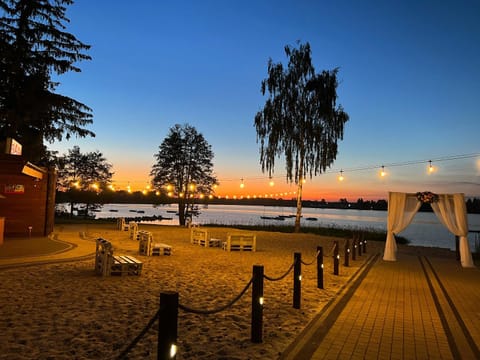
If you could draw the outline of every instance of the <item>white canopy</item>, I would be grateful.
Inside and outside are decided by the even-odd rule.
[[[406,228],[411,222],[421,206],[423,202],[430,203],[434,212],[442,223],[450,232],[459,237],[460,243],[459,247],[461,263],[463,267],[474,267],[473,261],[468,242],[468,225],[466,207],[463,194],[441,194],[437,195],[430,193],[420,193],[414,194],[394,192],[389,192],[387,230],[387,236],[384,255],[383,259],[387,261],[396,261],[396,254],[397,248],[395,236]]]

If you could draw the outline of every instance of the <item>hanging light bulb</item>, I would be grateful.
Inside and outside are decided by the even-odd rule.
[[[245,187],[244,180],[243,178],[241,179],[240,188],[244,188]]]
[[[433,161],[429,160],[428,173],[433,173],[434,171],[434,166],[433,168],[432,162]]]
[[[382,169],[380,173],[381,178],[382,177],[385,177],[386,175],[385,169],[383,165],[382,165],[381,169]]]
[[[338,176],[338,180],[341,181],[345,180],[344,179],[343,172],[343,170],[340,170],[340,175]]]
[[[275,184],[272,178],[273,177],[270,177],[269,186],[274,186]]]

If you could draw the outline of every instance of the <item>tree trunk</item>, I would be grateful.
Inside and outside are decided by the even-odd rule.
[[[299,234],[300,230],[300,222],[302,214],[302,196],[303,182],[301,179],[298,184],[297,193],[297,209],[295,221],[295,227],[294,232]]]
[[[179,221],[179,225],[181,226],[185,226],[185,203],[183,202],[179,202],[178,205]]]

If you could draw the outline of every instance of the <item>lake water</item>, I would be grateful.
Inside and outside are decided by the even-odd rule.
[[[195,223],[203,224],[248,225],[293,225],[295,219],[287,217],[295,215],[295,208],[286,207],[253,206],[231,205],[209,205],[207,209],[202,207],[200,216],[194,219]],[[386,231],[387,217],[387,211],[303,208],[302,226],[317,227],[335,227],[355,229],[375,229]],[[454,236],[439,221],[434,213],[417,213],[412,223],[400,235],[408,239],[412,245],[455,249]],[[178,225],[178,218],[175,213],[177,209],[176,205],[155,207],[148,204],[106,204],[99,212],[95,213],[97,218],[122,217],[159,216],[172,218],[169,220],[156,221],[152,223],[164,225]],[[469,230],[480,230],[480,214],[468,214]],[[470,248],[475,251],[475,244],[480,242],[475,233],[469,233]],[[263,219],[260,217],[268,217],[272,218],[282,216],[284,220]],[[317,220],[307,220],[308,217]]]

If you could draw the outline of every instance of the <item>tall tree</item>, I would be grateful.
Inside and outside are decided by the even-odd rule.
[[[338,140],[343,138],[344,124],[350,119],[341,106],[336,104],[337,98],[336,90],[338,85],[337,76],[338,68],[316,74],[312,62],[310,46],[308,42],[295,48],[286,45],[285,50],[288,61],[288,66],[285,70],[282,63],[274,63],[270,58],[268,64],[268,77],[262,81],[261,88],[262,95],[269,94],[263,109],[256,114],[254,122],[257,133],[257,142],[260,141],[260,161],[263,172],[268,172],[272,177],[276,158],[284,154],[287,173],[286,177],[288,182],[297,184],[297,208],[295,224],[295,231],[299,233],[302,208],[302,192],[304,180],[309,176],[311,178],[325,171],[334,161],[338,152]]]
[[[213,173],[213,159],[214,155],[210,146],[201,133],[198,133],[194,127],[187,124],[183,125],[177,124],[170,129],[169,133],[159,147],[159,152],[154,155],[156,162],[152,167],[151,174],[153,178],[152,182],[155,188],[168,192],[170,196],[176,197],[178,204],[179,224],[184,225],[187,218],[191,220],[191,216],[198,214],[198,207],[196,201],[203,196],[208,196],[212,193],[214,185],[218,183],[216,178]]]
[[[84,53],[90,46],[81,42],[73,35],[65,31],[68,20],[65,15],[67,5],[73,4],[73,0],[0,0],[0,138],[13,137],[23,144],[23,154],[30,160],[41,162],[45,159],[46,151],[44,141],[51,143],[57,140],[68,139],[73,135],[81,137],[96,135],[83,127],[93,122],[90,108],[77,100],[54,92],[59,83],[52,80],[52,75],[61,75],[70,71],[81,72],[75,64],[79,61],[92,59]]]
[[[111,171],[112,166],[104,157],[100,151],[85,153],[81,153],[79,146],[74,146],[69,152],[58,159],[58,182],[59,190],[63,191],[66,198],[70,204],[70,214],[73,215],[74,205],[78,203],[85,203],[85,215],[87,216],[89,212],[99,207],[99,205],[96,199],[99,192],[107,190],[108,186],[110,185],[113,174]]]

